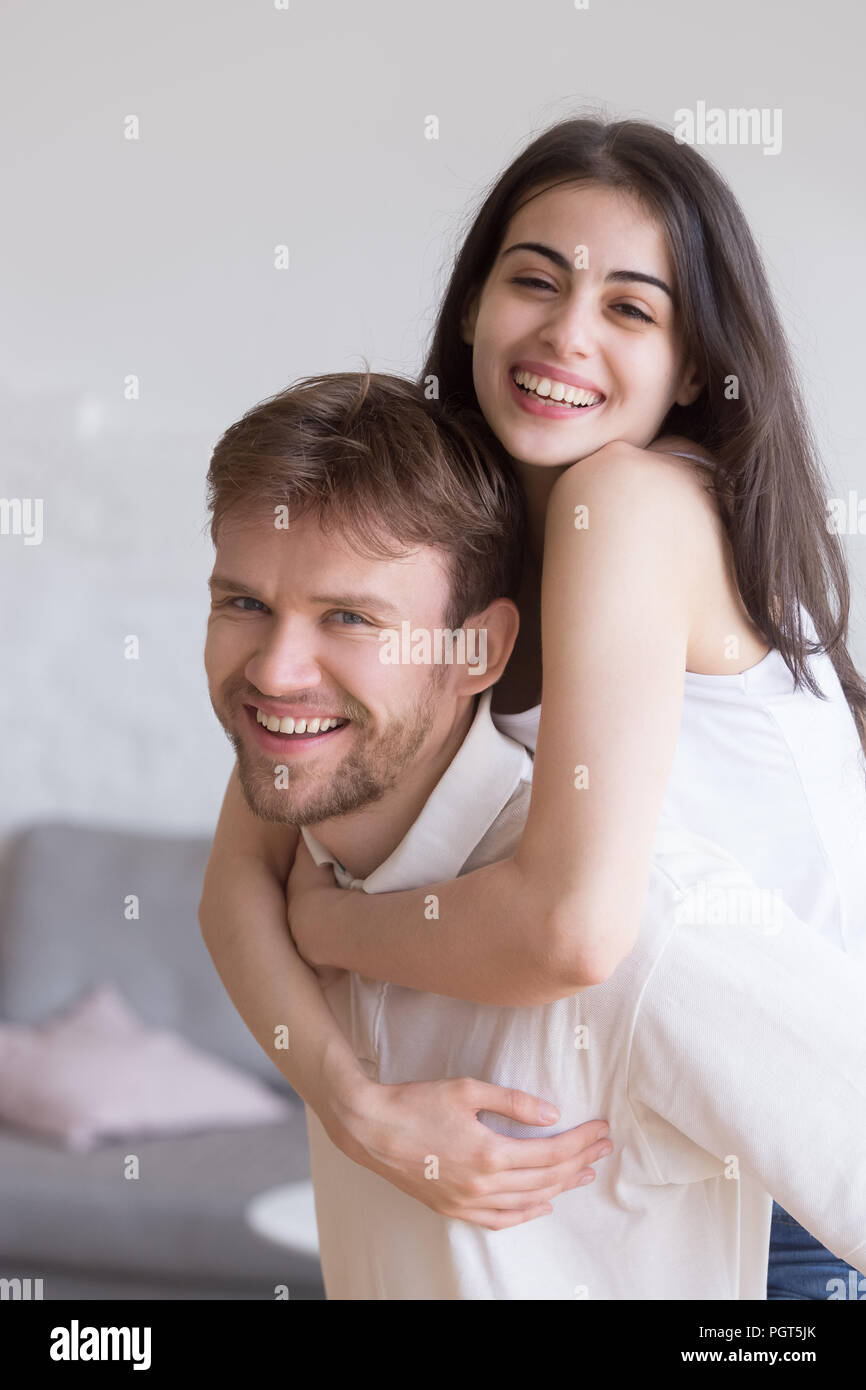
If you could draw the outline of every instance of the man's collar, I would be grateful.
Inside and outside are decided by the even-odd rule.
[[[492,686],[480,695],[475,717],[457,753],[431,792],[420,813],[389,857],[363,880],[354,879],[305,826],[300,830],[310,853],[317,865],[332,864],[339,885],[363,888],[366,892],[392,892],[456,878],[462,867],[513,794],[522,779],[531,775],[532,761],[525,748],[495,729],[490,712]]]

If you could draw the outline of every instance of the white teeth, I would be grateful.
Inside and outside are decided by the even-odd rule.
[[[542,399],[548,399],[557,403],[564,403],[577,407],[586,407],[600,402],[603,398],[597,393],[560,382],[550,378],[537,376],[521,369],[513,372],[513,378],[517,384],[532,392]]]
[[[256,713],[257,722],[272,732],[278,732],[285,735],[309,733],[314,734],[324,732],[337,726],[340,722],[338,718],[324,717],[317,717],[307,721],[300,719],[296,720],[290,716],[280,719],[276,716],[269,716],[257,708]]]

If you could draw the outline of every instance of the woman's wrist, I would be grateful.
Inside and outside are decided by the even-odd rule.
[[[297,951],[308,965],[315,969],[340,968],[329,948],[336,934],[336,926],[346,898],[350,896],[346,891],[333,885],[310,890],[302,896],[291,901],[289,905],[289,926]]]

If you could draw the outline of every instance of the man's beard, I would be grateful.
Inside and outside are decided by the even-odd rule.
[[[266,754],[249,748],[249,744],[238,736],[214,703],[214,710],[234,748],[242,790],[249,807],[259,819],[293,825],[313,825],[348,814],[381,799],[398,781],[425,741],[435,719],[438,687],[446,669],[433,666],[429,680],[405,719],[391,721],[385,731],[372,745],[363,736],[363,725],[353,720],[348,726],[358,743],[329,771],[317,772],[312,759],[310,767],[289,757],[281,765],[276,754],[272,763]],[[278,766],[288,770],[279,776],[289,784],[282,789],[275,786]]]

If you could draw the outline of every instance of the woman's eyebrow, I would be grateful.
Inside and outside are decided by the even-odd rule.
[[[511,246],[502,253],[503,258],[512,252],[523,250],[532,251],[547,258],[560,269],[568,273],[572,272],[574,267],[565,256],[553,248],[541,243],[533,242],[521,242]],[[661,288],[673,301],[673,295],[669,286],[662,279],[634,270],[617,270],[606,274],[605,282],[633,282],[646,283]]]

